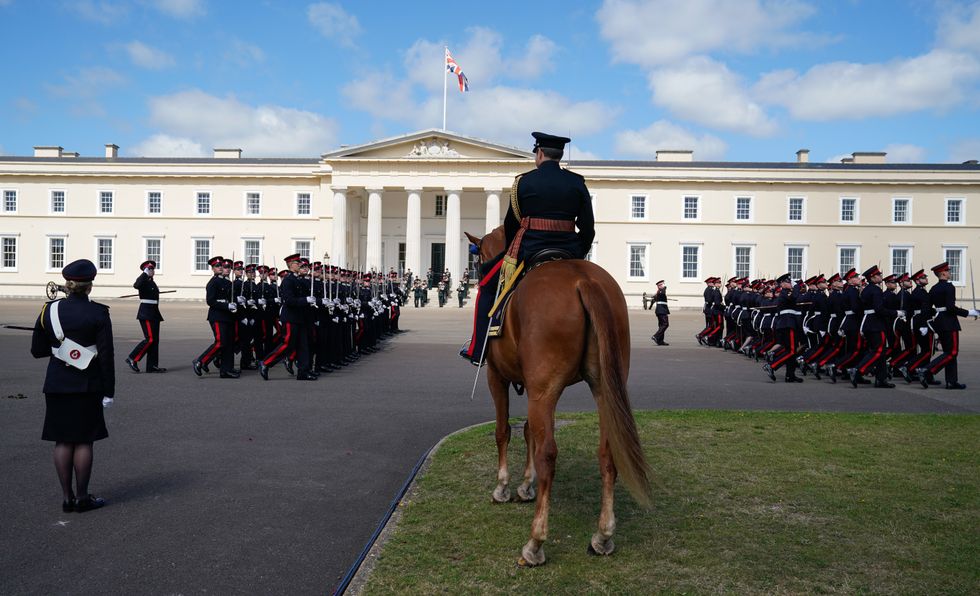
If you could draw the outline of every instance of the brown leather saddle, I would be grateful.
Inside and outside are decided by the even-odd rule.
[[[489,333],[489,337],[493,338],[502,336],[503,331],[503,324],[508,302],[512,297],[516,288],[527,272],[545,263],[561,260],[576,259],[575,255],[565,249],[555,248],[547,248],[535,253],[525,260],[525,266],[517,277],[501,304],[491,318]]]

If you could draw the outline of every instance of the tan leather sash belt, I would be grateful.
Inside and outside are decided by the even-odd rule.
[[[526,230],[557,232],[575,232],[575,222],[568,220],[559,220],[543,218],[525,217],[520,220],[520,226],[510,247],[507,254],[516,259],[519,251],[523,236]]]

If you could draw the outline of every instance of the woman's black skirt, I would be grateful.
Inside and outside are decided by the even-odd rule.
[[[104,419],[101,395],[88,393],[45,394],[46,410],[42,436],[42,440],[69,443],[88,443],[107,438],[108,434]]]

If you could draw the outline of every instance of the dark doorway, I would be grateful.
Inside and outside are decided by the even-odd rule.
[[[445,269],[445,243],[433,243],[431,246],[431,255],[430,262],[433,273],[440,279]]]

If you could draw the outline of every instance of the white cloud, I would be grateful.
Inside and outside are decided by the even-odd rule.
[[[259,46],[251,44],[236,38],[230,41],[228,50],[225,53],[225,60],[243,68],[264,62],[266,57],[265,53]]]
[[[950,149],[950,161],[954,163],[961,163],[968,160],[975,160],[980,159],[980,138],[970,138],[968,139],[962,139],[954,143]]]
[[[705,57],[692,57],[675,66],[654,70],[650,75],[650,85],[654,103],[669,110],[677,117],[711,127],[735,131],[757,136],[766,136],[775,132],[776,126],[758,103],[749,96],[738,76],[729,70],[725,65]]]
[[[122,2],[118,2],[94,0],[74,0],[66,4],[68,8],[83,18],[87,20],[99,23],[103,25],[112,25],[126,16],[129,10],[128,6]]]
[[[309,5],[307,12],[308,21],[325,37],[344,47],[355,47],[355,38],[359,36],[362,30],[357,17],[346,12],[342,6],[332,3],[323,2]]]
[[[884,63],[865,64],[841,62],[828,63],[815,66],[802,75],[790,70],[772,72],[762,77],[753,90],[759,99],[785,107],[793,117],[806,120],[858,119],[872,117],[888,116],[920,110],[948,108],[962,101],[967,93],[966,85],[980,77],[980,61],[966,54],[940,50],[934,50],[921,56]]]
[[[689,56],[721,51],[749,52],[761,47],[813,44],[817,37],[797,32],[789,33],[787,29],[814,13],[813,7],[797,0],[742,0],[735,2],[728,0],[606,0],[596,14],[601,36],[610,43],[614,60],[649,67],[669,64]]]
[[[155,134],[139,143],[128,152],[132,155],[143,157],[204,157],[209,155],[201,144],[187,138],[174,137],[166,134]]]
[[[77,73],[65,76],[63,82],[59,84],[49,84],[45,86],[53,96],[76,100],[82,100],[91,99],[125,83],[126,79],[121,74],[107,67],[89,67],[80,69]]]
[[[175,18],[184,19],[189,19],[206,14],[206,9],[203,0],[151,0],[152,6],[161,12]]]
[[[541,35],[533,35],[526,44],[524,55],[508,61],[508,70],[511,75],[519,78],[532,79],[554,69],[554,57],[558,50],[558,46],[550,39]]]
[[[926,159],[926,148],[911,144],[890,144],[883,149],[887,154],[886,158],[889,163],[924,163]]]
[[[154,70],[158,70],[168,68],[175,65],[175,60],[171,55],[163,51],[149,46],[139,41],[135,40],[124,45],[124,47],[131,61],[136,65],[143,68]]]
[[[602,159],[599,154],[593,152],[585,149],[579,148],[574,142],[565,147],[566,149],[564,159],[578,161],[593,161]]]
[[[937,43],[946,48],[961,49],[980,53],[980,2],[974,2],[968,5],[946,4],[940,16],[937,31]]]
[[[411,121],[417,117],[418,108],[413,97],[412,85],[410,81],[397,79],[389,73],[375,72],[353,81],[344,86],[341,91],[351,106],[368,113],[377,118],[403,122]],[[431,122],[429,126],[435,125]]]
[[[38,111],[38,105],[33,101],[26,97],[22,96],[14,99],[12,103],[16,113],[21,121],[29,121]]]
[[[701,161],[719,160],[724,157],[727,147],[723,140],[709,134],[698,135],[680,126],[665,120],[660,120],[641,130],[627,130],[617,133],[615,139],[615,149],[618,154],[628,157],[649,160],[655,159],[656,151],[674,149],[693,150],[695,159]]]
[[[144,141],[149,148],[165,148],[169,146],[233,147],[242,148],[248,156],[315,156],[335,146],[337,137],[337,124],[333,120],[312,112],[274,105],[250,106],[231,96],[217,97],[198,90],[190,90],[166,96],[153,97],[149,102],[150,122],[161,131],[155,143],[149,144],[153,137]]]

